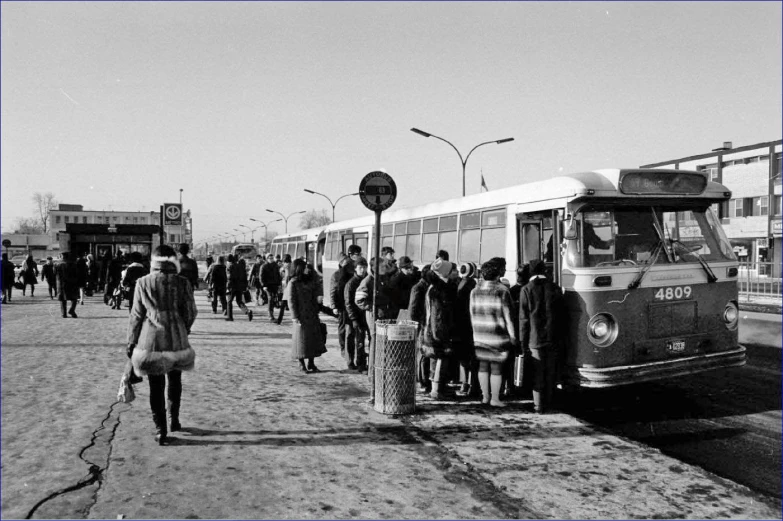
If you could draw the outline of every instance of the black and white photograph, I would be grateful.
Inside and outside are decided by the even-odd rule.
[[[779,1],[583,1],[331,0],[75,1],[0,0],[0,229],[3,295],[0,310],[0,514],[3,519],[594,519],[782,519],[783,186],[783,4]]]

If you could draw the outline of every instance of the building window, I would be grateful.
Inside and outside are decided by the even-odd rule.
[[[761,196],[752,198],[752,215],[757,216],[764,216],[768,215],[768,196]]]
[[[783,196],[779,195],[775,195],[774,198],[774,206],[775,216],[779,216],[783,214]]]
[[[105,223],[108,224],[110,223],[110,217],[106,216],[105,219]]]
[[[55,216],[55,222],[56,224],[60,224],[61,222],[61,217],[62,216],[59,215]]]
[[[718,164],[711,164],[707,165],[698,166],[697,169],[699,171],[704,172],[710,181],[715,181],[718,177]]]
[[[133,217],[133,220],[134,224],[138,223],[138,217]]]
[[[113,222],[118,222],[118,216],[113,216],[112,218]]]
[[[131,220],[130,216],[126,216],[125,219],[126,223],[127,222]]]
[[[64,221],[65,223],[69,223],[70,221],[70,216],[66,216],[68,215],[64,216]]]
[[[86,224],[88,221],[88,220],[87,216],[82,216],[82,223]]]
[[[145,217],[141,217],[140,220],[141,224],[146,224],[146,219]]]
[[[731,199],[729,202],[729,217],[743,217],[743,208],[742,199]]]

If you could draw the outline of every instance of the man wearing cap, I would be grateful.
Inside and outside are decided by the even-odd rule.
[[[347,360],[348,369],[355,370],[356,366],[353,360],[353,353],[348,353],[352,356],[346,356],[346,326],[348,319],[345,309],[345,287],[348,282],[354,275],[354,264],[347,255],[340,261],[338,270],[333,273],[330,282],[330,305],[338,321],[338,338],[342,357]]]
[[[344,290],[346,323],[346,349],[349,365],[353,362],[357,369],[363,372],[367,371],[365,347],[365,338],[368,332],[367,322],[364,311],[358,306],[355,299],[357,290],[361,282],[367,276],[368,264],[366,259],[359,257],[355,263],[354,275],[347,283]]]
[[[561,288],[546,277],[546,265],[543,261],[536,259],[530,262],[531,279],[521,291],[520,296],[519,327],[522,349],[529,349],[532,356],[533,376],[533,398],[535,413],[544,414],[550,406],[555,384],[556,368],[562,321],[565,311]]]
[[[78,269],[74,260],[71,259],[70,252],[61,252],[62,261],[55,266],[55,270],[57,285],[57,290],[58,298],[60,302],[62,318],[66,318],[69,314],[72,318],[77,318],[75,311],[79,296],[78,275]],[[66,316],[66,300],[71,303]]]
[[[418,268],[414,265],[409,257],[404,256],[399,259],[398,266],[399,269],[392,278],[390,282],[391,286],[394,290],[395,297],[398,299],[398,307],[401,309],[407,309],[409,303],[411,290],[421,277]]]
[[[362,249],[359,245],[355,244],[351,244],[348,248],[347,253],[348,257],[355,263],[362,257]]]

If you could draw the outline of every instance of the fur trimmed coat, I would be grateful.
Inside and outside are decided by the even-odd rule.
[[[173,259],[152,258],[152,273],[137,280],[132,310],[129,317],[128,344],[136,344],[131,359],[135,372],[139,375],[162,375],[174,370],[188,371],[194,369],[195,353],[188,341],[188,335],[197,315],[197,311],[192,288],[187,280],[177,275],[178,269]]]
[[[452,338],[454,331],[454,312],[456,304],[456,287],[452,283],[443,281],[437,277],[431,277],[432,282],[427,291],[424,298],[426,313],[425,325],[421,333],[421,340],[422,352],[426,357],[439,359],[448,357],[453,354]]]

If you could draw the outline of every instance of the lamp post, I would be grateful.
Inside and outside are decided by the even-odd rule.
[[[251,229],[249,226],[241,224],[238,225],[241,227],[243,227],[248,229],[249,231],[250,229],[251,237],[251,243],[254,243],[254,233],[255,229]]]
[[[246,242],[246,232],[237,228],[235,228],[234,231],[236,231],[242,234],[243,236],[243,242]]]
[[[183,189],[181,188],[179,189],[180,195],[179,201],[180,209],[180,243],[186,242],[184,240],[183,232],[184,218],[184,214],[182,204],[182,199]]]
[[[340,197],[333,203],[329,197],[319,192],[313,191],[308,189],[304,189],[304,191],[309,193],[314,194],[320,195],[326,198],[329,202],[333,209],[332,222],[335,222],[335,208],[337,204],[341,199],[345,197],[359,195],[359,192],[344,195]]]
[[[513,137],[489,141],[481,143],[473,147],[464,159],[459,151],[452,143],[445,139],[416,128],[410,128],[411,131],[425,137],[433,137],[449,144],[457,153],[462,164],[462,172],[463,188],[462,192],[463,198],[466,194],[465,180],[466,176],[466,164],[472,152],[477,148],[483,145],[494,143],[500,144],[513,141]]]
[[[283,214],[279,212],[270,209],[266,209],[266,211],[271,213],[275,213],[282,216],[285,223],[285,231],[287,235],[287,222],[290,217],[294,215],[306,213],[307,212],[303,211],[294,212],[287,216],[287,217]]]
[[[267,225],[272,223],[281,221],[283,219],[278,219],[271,221],[268,223],[263,223],[262,221],[252,218],[249,219],[260,224],[260,226],[263,226],[265,231],[264,236],[265,248],[268,241],[268,236],[267,238],[268,232]]]

